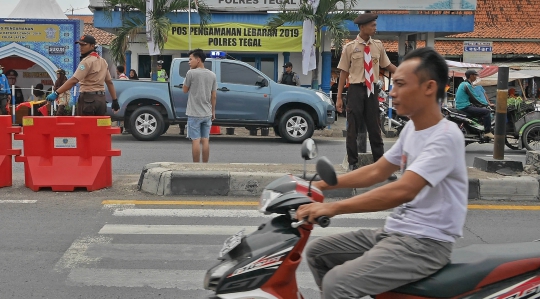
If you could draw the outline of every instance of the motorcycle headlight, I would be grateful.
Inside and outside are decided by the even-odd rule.
[[[219,264],[215,267],[209,270],[206,274],[204,280],[204,288],[209,290],[213,290],[215,291],[220,280],[226,272],[227,272],[236,265],[237,265],[237,261],[235,260],[228,260]]]
[[[282,195],[281,193],[270,190],[264,190],[261,195],[258,208],[260,212],[264,213],[268,212],[266,210],[269,204],[275,199]]]
[[[333,105],[333,103],[331,99],[325,94],[321,92],[317,91],[316,93],[322,101],[326,102],[328,104]]]

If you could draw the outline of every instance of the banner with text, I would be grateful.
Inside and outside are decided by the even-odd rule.
[[[217,24],[209,24],[204,28],[200,28],[198,24],[191,26],[191,49],[200,48],[204,50],[213,50],[243,52],[302,52],[302,26],[283,26],[273,30],[263,25],[258,25],[242,23],[219,23]],[[188,24],[173,24],[172,28],[168,35],[168,39],[164,49],[171,50],[188,50]]]
[[[11,42],[57,42],[59,39],[60,29],[58,25],[54,24],[0,24],[0,41]]]

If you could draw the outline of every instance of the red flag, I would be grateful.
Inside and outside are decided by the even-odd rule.
[[[44,105],[42,106],[37,110],[44,116],[47,116],[48,114],[48,112],[47,105]]]
[[[7,105],[6,103],[6,109],[9,116],[11,114],[9,102]]]
[[[32,103],[30,102],[25,102],[18,104],[16,107],[16,111],[18,111],[20,107],[28,107],[30,110],[32,107]]]

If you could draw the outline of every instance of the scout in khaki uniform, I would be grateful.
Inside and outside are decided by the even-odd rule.
[[[349,171],[357,168],[358,159],[357,136],[362,120],[366,125],[374,161],[378,160],[384,153],[383,141],[381,134],[379,115],[378,88],[376,83],[379,77],[379,67],[385,68],[391,72],[395,72],[396,66],[391,63],[380,40],[375,40],[371,38],[376,32],[376,24],[377,14],[365,13],[357,17],[353,22],[359,26],[360,32],[356,39],[345,45],[338,66],[340,73],[336,105],[337,112],[342,112],[343,103],[342,96],[344,84],[349,80],[350,84],[347,97],[347,128],[346,147],[349,166]],[[395,179],[394,175],[389,178]]]
[[[105,84],[106,84],[113,100],[112,104],[112,108],[116,113],[120,108],[117,99],[115,90],[111,76],[108,70],[108,64],[96,51],[96,42],[95,38],[89,35],[84,35],[76,43],[80,45],[81,61],[74,74],[69,80],[47,97],[47,101],[53,101],[57,99],[59,95],[69,90],[78,83],[80,83],[80,94],[77,105],[77,115],[82,116],[102,116],[106,115],[107,109],[105,97]]]

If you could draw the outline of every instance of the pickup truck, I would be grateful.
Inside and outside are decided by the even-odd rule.
[[[332,100],[322,92],[310,89],[276,83],[259,70],[244,62],[233,60],[207,58],[204,64],[206,68],[211,70],[216,74],[218,87],[217,92],[216,115],[213,125],[231,127],[245,127],[249,129],[266,128],[272,127],[276,133],[288,142],[300,142],[312,136],[315,129],[323,129],[334,122],[335,110]],[[124,121],[124,126],[136,139],[144,141],[154,140],[166,132],[170,125],[180,124],[184,126],[187,122],[186,109],[188,97],[182,90],[184,80],[189,67],[187,58],[178,58],[173,60],[169,74],[170,82],[113,80],[121,110],[114,114],[109,105],[108,112],[113,121],[118,120]],[[108,103],[112,101],[107,91]]]

